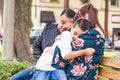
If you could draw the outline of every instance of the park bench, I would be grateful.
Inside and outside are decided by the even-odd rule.
[[[98,80],[120,80],[120,59],[116,58],[104,57],[103,58],[99,68],[99,72],[98,75],[99,73]],[[105,77],[108,79],[102,78],[104,77]],[[101,77],[102,75],[103,77]]]

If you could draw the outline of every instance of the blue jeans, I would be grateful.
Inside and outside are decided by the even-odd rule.
[[[57,70],[49,71],[39,70],[35,70],[33,77],[33,79],[31,80],[67,80],[67,78],[65,72],[62,70]]]
[[[24,70],[23,70],[17,73],[10,78],[10,80],[29,80],[33,77],[33,73],[31,73],[31,69],[33,68],[29,68]]]

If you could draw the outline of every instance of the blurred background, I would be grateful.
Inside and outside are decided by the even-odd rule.
[[[58,21],[60,13],[63,9],[64,8],[70,8],[75,10],[76,12],[84,3],[88,2],[92,3],[98,10],[99,12],[99,16],[98,14],[100,22],[102,25],[105,31],[105,35],[106,39],[105,37],[106,42],[105,44],[105,48],[109,49],[113,48],[111,49],[120,49],[120,1],[118,0],[33,0],[32,4],[32,8],[31,13],[32,11],[32,15],[31,17],[35,27],[36,26],[42,27],[42,24],[45,23],[56,23]]]

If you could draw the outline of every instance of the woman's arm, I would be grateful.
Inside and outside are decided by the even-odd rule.
[[[79,56],[85,55],[89,56],[93,54],[95,51],[93,48],[87,48],[85,49],[76,51],[72,51],[65,55],[64,59],[68,60],[69,59],[73,59]]]

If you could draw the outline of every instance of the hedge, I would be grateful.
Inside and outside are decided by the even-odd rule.
[[[0,80],[8,80],[11,78],[9,77],[20,71],[21,70],[23,70],[31,66],[32,66],[32,64],[27,62],[23,62],[13,61],[0,61]]]

